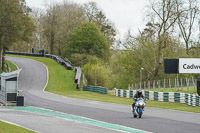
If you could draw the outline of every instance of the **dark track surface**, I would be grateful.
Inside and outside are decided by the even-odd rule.
[[[132,118],[132,115],[129,106],[125,105],[112,104],[94,101],[85,100],[65,97],[49,93],[43,91],[43,89],[46,84],[47,77],[47,73],[46,69],[43,64],[39,63],[39,62],[27,59],[21,58],[7,57],[7,60],[9,60],[16,64],[20,68],[22,68],[19,79],[19,89],[23,90],[23,94],[25,95],[25,105],[45,108],[76,115],[94,119],[97,120],[125,126],[143,130],[158,133],[189,133],[187,132],[194,133],[200,133],[200,114],[177,111],[168,110],[151,108],[146,107],[143,117],[140,119],[136,119]]]

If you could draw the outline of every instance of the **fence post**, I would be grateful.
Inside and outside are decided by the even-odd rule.
[[[158,80],[158,87],[160,90],[161,85],[160,87],[160,80]]]
[[[146,89],[146,82],[144,80],[144,88],[142,89]]]
[[[177,89],[179,92],[179,82],[178,73],[177,76]]]
[[[134,88],[134,84],[132,84],[132,91]]]
[[[171,82],[169,78],[169,88],[171,88]]]
[[[187,89],[189,92],[189,79],[186,78]]]
[[[176,82],[177,82],[175,77],[175,88],[177,88],[177,86]]]
[[[165,80],[164,78],[164,83],[163,88],[165,88]]]
[[[153,87],[155,90],[155,80],[153,80]]]
[[[194,78],[192,76],[192,80],[194,86]]]
[[[195,84],[193,76],[192,79],[194,88],[195,90]]]
[[[150,89],[151,88],[150,85],[150,80],[148,80],[148,88]]]
[[[182,77],[181,79],[181,90],[183,90]]]

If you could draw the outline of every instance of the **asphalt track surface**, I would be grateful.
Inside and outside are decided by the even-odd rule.
[[[23,90],[23,93],[25,97],[25,105],[49,109],[68,114],[71,114],[104,122],[120,125],[132,128],[151,132],[160,133],[199,133],[200,131],[200,114],[194,113],[161,109],[151,108],[146,107],[143,115],[141,119],[137,119],[133,118],[130,110],[130,106],[124,105],[106,103],[102,102],[79,99],[71,98],[57,95],[43,91],[44,86],[45,87],[47,79],[47,71],[45,66],[39,62],[28,59],[11,57],[6,58],[16,64],[20,68],[22,68],[19,79],[19,89]],[[84,123],[72,122],[70,121],[47,116],[39,115],[39,122],[37,120],[33,121],[32,117],[36,119],[37,117],[31,116],[29,112],[24,114],[19,111],[8,111],[13,117],[15,113],[28,116],[30,115],[30,119],[26,121],[21,116],[20,122],[11,118],[2,117],[5,113],[4,109],[0,109],[0,119],[16,123],[23,126],[36,131],[41,132],[100,132],[118,132],[118,131],[100,127],[94,126]],[[47,118],[50,118],[49,123]]]

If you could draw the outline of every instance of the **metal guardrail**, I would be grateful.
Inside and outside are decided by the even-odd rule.
[[[31,56],[40,57],[46,57],[54,59],[55,61],[62,65],[67,69],[69,70],[73,70],[73,68],[71,64],[63,59],[62,57],[56,55],[48,54],[41,54],[33,53],[29,53],[15,52],[9,51],[7,52],[6,53],[6,54],[17,55]]]
[[[74,81],[77,85],[76,84],[76,89],[80,89],[81,73],[81,68],[79,67],[75,67],[75,77]]]
[[[48,54],[46,54],[45,57],[51,58],[55,60],[57,62],[62,65],[67,69],[69,70],[73,70],[73,68],[71,64],[63,59],[61,56],[54,55]]]
[[[83,91],[88,91],[102,94],[108,94],[108,89],[100,86],[84,86],[83,89]]]
[[[31,53],[27,53],[15,52],[8,51],[7,53],[6,51],[6,54],[17,55],[31,56],[42,57],[44,57],[44,55],[42,54]]]

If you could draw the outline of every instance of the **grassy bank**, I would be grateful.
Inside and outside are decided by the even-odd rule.
[[[16,65],[11,62],[6,60],[6,62],[10,68],[12,70],[10,71],[14,71],[18,69]]]
[[[16,65],[15,65],[9,61],[7,60],[5,60],[6,64],[4,64],[5,69],[4,72],[9,72],[9,68],[10,66],[10,70],[13,71],[17,70],[17,69]],[[0,74],[3,73],[3,72],[0,68]],[[7,63],[8,65],[9,66],[6,65]]]
[[[4,122],[0,121],[0,133],[34,133],[34,132],[20,127],[10,124],[8,124]]]
[[[16,57],[20,57],[33,59],[39,61],[43,63],[48,67],[49,73],[49,82],[47,87],[46,90],[47,91],[60,95],[76,98],[86,99],[98,101],[113,103],[129,105],[132,104],[132,99],[128,98],[122,98],[113,96],[111,91],[109,95],[104,95],[90,92],[78,91],[75,88],[75,84],[73,83],[74,77],[74,72],[70,70],[66,70],[63,66],[60,65],[55,61],[51,59],[47,58],[39,57],[19,56],[14,56]],[[157,101],[147,101],[147,107],[151,107],[160,108],[177,110],[184,111],[200,113],[200,108],[198,107],[193,107],[186,105],[178,103],[159,102]]]

